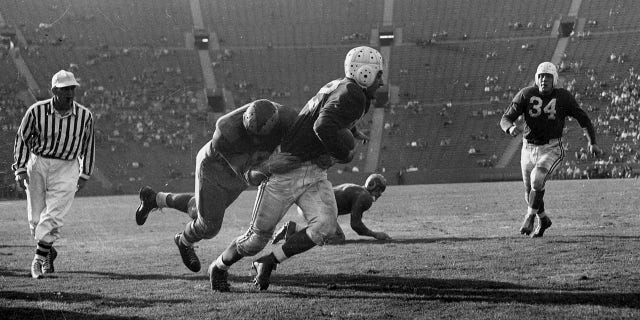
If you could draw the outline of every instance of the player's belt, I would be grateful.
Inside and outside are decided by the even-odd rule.
[[[556,138],[554,139],[526,139],[526,140],[528,144],[537,145],[544,145],[557,142],[560,141],[560,138]]]

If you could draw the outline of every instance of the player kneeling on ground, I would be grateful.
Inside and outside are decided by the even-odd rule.
[[[571,93],[564,88],[557,88],[558,74],[555,65],[549,62],[543,62],[538,66],[535,76],[535,86],[531,86],[521,89],[515,96],[511,103],[502,116],[500,123],[501,129],[515,138],[522,131],[514,124],[520,115],[524,115],[523,146],[521,152],[521,167],[523,180],[525,187],[525,200],[529,206],[520,230],[521,234],[530,235],[534,237],[542,237],[544,233],[552,224],[544,209],[543,199],[545,191],[545,183],[554,170],[561,162],[564,156],[564,150],[561,139],[567,116],[575,118],[586,133],[589,151],[597,156],[602,155],[602,150],[596,144],[595,130],[590,119],[586,113],[579,105]],[[538,224],[534,232],[534,218],[538,216]]]
[[[386,188],[386,179],[380,174],[371,174],[366,180],[365,184],[361,186],[351,183],[347,183],[336,186],[333,188],[338,208],[338,215],[346,215],[350,214],[350,227],[359,235],[372,237],[378,240],[391,240],[390,236],[384,232],[378,232],[371,230],[363,223],[362,219],[364,212],[370,209],[373,203],[379,198]],[[282,226],[276,233],[272,242],[274,244],[305,228],[306,227],[295,223],[294,221],[289,221]],[[345,235],[340,226],[337,226],[335,237],[330,239],[326,244],[343,244],[345,241]]]

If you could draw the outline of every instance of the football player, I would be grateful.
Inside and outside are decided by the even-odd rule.
[[[318,245],[322,245],[335,234],[338,210],[331,183],[327,178],[327,169],[335,163],[350,163],[356,150],[339,143],[338,132],[344,129],[351,129],[367,112],[378,88],[382,86],[383,61],[380,53],[373,48],[362,46],[349,51],[344,62],[345,76],[327,83],[301,110],[295,122],[282,141],[281,150],[299,158],[303,162],[301,167],[285,173],[272,174],[259,188],[249,228],[244,234],[234,240],[209,268],[211,288],[216,291],[229,291],[229,285],[227,281],[228,269],[244,257],[256,255],[270,242],[278,223],[294,203],[301,209],[307,224],[306,228],[293,234],[281,245],[277,245],[272,252],[254,261],[252,265],[255,272],[254,285],[260,290],[266,290],[270,282],[270,275],[277,265],[294,256],[305,252]]]
[[[204,239],[211,239],[217,235],[221,227],[225,211],[249,185],[258,185],[272,173],[291,170],[301,165],[298,158],[284,153],[278,153],[269,157],[280,143],[285,133],[297,117],[297,111],[262,98],[236,109],[218,119],[212,139],[201,148],[196,158],[195,193],[177,193],[156,192],[147,185],[140,190],[140,204],[135,214],[137,225],[143,225],[152,210],[167,207],[189,213],[192,219],[185,227],[183,231],[176,234],[174,238],[184,264],[190,271],[197,272],[202,268],[192,244]]]
[[[373,203],[379,198],[386,188],[386,179],[380,174],[371,174],[366,180],[364,185],[358,185],[351,183],[346,183],[333,187],[338,209],[338,215],[346,215],[350,214],[350,226],[358,235],[372,237],[378,240],[391,240],[390,236],[384,232],[377,232],[370,229],[363,223],[362,219],[364,212],[370,209]],[[286,239],[297,231],[304,229],[304,227],[295,223],[294,221],[287,221],[276,233],[271,244],[277,244],[281,239]],[[345,236],[339,224],[336,229],[336,233],[334,237],[327,241],[327,244],[343,244],[345,241]]]
[[[553,171],[561,162],[564,156],[562,137],[566,116],[576,119],[586,134],[589,151],[597,156],[602,155],[602,150],[596,143],[595,131],[591,121],[586,113],[579,105],[572,94],[565,89],[557,87],[558,77],[556,66],[549,62],[542,62],[537,68],[535,75],[535,85],[523,88],[516,94],[511,103],[504,112],[499,125],[503,131],[516,138],[523,131],[523,146],[521,152],[521,164],[522,176],[525,188],[525,197],[528,208],[520,229],[520,233],[534,237],[542,237],[544,233],[552,224],[551,220],[545,212],[543,199],[545,192],[545,183]],[[524,128],[520,129],[515,123],[520,115],[524,115]],[[538,224],[534,231],[534,220],[536,216]]]

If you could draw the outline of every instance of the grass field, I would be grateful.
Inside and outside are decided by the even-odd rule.
[[[522,187],[520,182],[407,186],[391,186],[365,217],[364,222],[374,230],[384,230],[393,237],[393,241],[383,242],[357,236],[348,226],[348,217],[338,218],[349,240],[344,245],[319,247],[284,262],[272,276],[272,284],[267,292],[256,292],[251,285],[250,258],[240,261],[231,270],[232,293],[215,293],[210,290],[205,267],[247,226],[255,191],[246,191],[227,212],[223,229],[215,239],[200,242],[197,251],[203,263],[203,270],[195,275],[184,267],[172,238],[187,222],[187,216],[172,210],[152,214],[144,227],[135,225],[134,212],[139,202],[136,195],[112,197],[81,197],[76,199],[62,232],[64,238],[56,244],[59,253],[54,277],[38,280],[30,279],[29,268],[35,246],[27,227],[25,201],[0,202],[0,318],[7,319],[620,319],[640,319],[640,180],[582,180],[578,181],[549,181],[544,205],[554,223],[543,238],[534,239],[519,235],[518,230],[525,207]],[[285,219],[301,220],[292,209]]]

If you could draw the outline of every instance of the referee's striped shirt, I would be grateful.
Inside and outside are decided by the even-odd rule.
[[[14,162],[12,168],[16,175],[26,171],[26,166],[31,153],[39,156],[64,160],[73,160],[78,159],[81,167],[80,177],[88,180],[93,170],[95,154],[93,114],[85,107],[75,102],[69,113],[63,116],[54,110],[52,98],[35,103],[29,107],[24,116],[17,133],[14,145]]]

